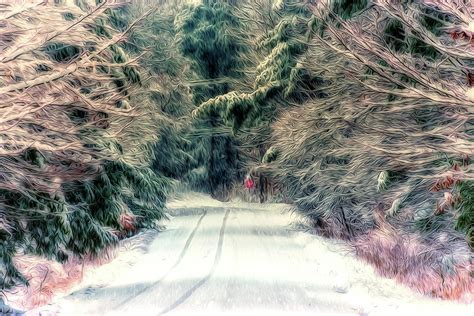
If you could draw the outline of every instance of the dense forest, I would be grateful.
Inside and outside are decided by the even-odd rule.
[[[251,177],[259,189],[259,201],[282,201],[294,205],[320,235],[344,240],[360,258],[373,265],[377,271],[427,295],[453,299],[472,289],[474,237],[474,36],[473,3],[468,0],[353,1],[337,0],[159,0],[153,1],[63,0],[0,3],[0,292],[9,291],[29,280],[15,265],[15,257],[27,254],[63,262],[93,257],[143,229],[152,228],[166,215],[166,199],[176,190],[202,191],[223,202],[236,197],[251,199],[243,184],[245,177]]]

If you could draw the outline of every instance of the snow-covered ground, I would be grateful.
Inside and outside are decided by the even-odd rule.
[[[161,232],[146,232],[128,241],[114,261],[86,272],[84,280],[67,295],[57,299],[51,304],[27,313],[27,315],[156,315],[162,314],[211,315],[217,314],[240,315],[304,315],[453,315],[474,316],[474,305],[427,298],[374,273],[371,267],[356,259],[342,244],[316,236],[304,231],[301,219],[282,204],[221,203],[201,194],[188,194],[168,204],[173,218],[167,223],[167,229]]]

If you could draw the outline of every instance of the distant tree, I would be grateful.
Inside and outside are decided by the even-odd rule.
[[[181,53],[191,61],[191,67],[197,81],[191,86],[195,104],[197,105],[211,98],[229,92],[231,79],[238,78],[242,63],[240,57],[244,48],[241,44],[237,35],[242,24],[236,16],[231,13],[234,9],[231,2],[209,0],[205,0],[201,4],[188,7],[176,17],[176,23],[178,34],[178,41]],[[225,198],[230,187],[239,177],[240,163],[236,140],[228,132],[220,133],[218,131],[223,122],[218,113],[210,112],[200,120],[194,123],[190,130],[190,146],[188,150],[193,158],[191,162],[191,171],[187,176],[188,182],[195,183],[199,186],[207,182],[208,188],[214,197]]]
[[[250,1],[241,5],[237,14],[248,23],[241,40],[246,44],[244,72],[245,78],[239,85],[234,85],[232,89],[203,102],[199,106],[192,114],[197,118],[205,117],[213,113],[222,117],[226,125],[232,128],[241,145],[241,152],[246,156],[250,173],[259,178],[258,184],[260,193],[260,201],[265,199],[268,183],[268,179],[255,167],[267,163],[269,159],[276,156],[275,150],[270,154],[269,141],[271,134],[270,123],[276,119],[279,113],[310,97],[317,97],[322,95],[322,79],[313,76],[304,69],[302,62],[304,60],[316,21],[305,3],[300,1],[286,0],[282,1]]]
[[[301,57],[307,49],[307,44],[311,38],[314,25],[316,20],[311,18],[311,13],[302,1],[287,0],[278,1],[270,8],[262,1],[253,2],[242,9],[242,14],[253,24],[253,28],[246,31],[254,33],[248,36],[252,42],[246,42],[255,51],[248,55],[254,60],[249,66],[253,68],[250,84],[243,87],[242,91],[237,90],[227,91],[205,101],[194,111],[194,115],[198,117],[211,113],[219,113],[229,125],[237,129],[250,126],[254,127],[264,125],[273,120],[279,107],[285,107],[296,97],[295,90],[298,82],[314,80],[316,78],[306,78],[307,75],[299,62]],[[271,22],[262,20],[267,18],[257,12],[261,9],[268,11],[268,15],[272,18]],[[281,106],[277,102],[288,97],[290,101],[283,100]],[[259,37],[254,36],[255,32]]]

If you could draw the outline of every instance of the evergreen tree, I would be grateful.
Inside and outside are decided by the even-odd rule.
[[[187,7],[176,19],[176,24],[178,31],[178,39],[181,52],[191,61],[191,68],[198,82],[192,86],[194,104],[199,104],[211,98],[229,92],[231,79],[239,77],[239,68],[241,64],[240,55],[243,50],[236,35],[241,27],[241,23],[232,13],[233,8],[231,3],[223,1],[205,0],[201,4]],[[230,186],[239,178],[240,168],[239,154],[237,148],[238,144],[232,136],[225,132],[221,134],[218,133],[219,128],[223,123],[218,113],[210,112],[200,120],[194,123],[190,130],[190,144],[188,150],[193,158],[191,162],[191,171],[187,176],[187,182],[195,183],[194,188],[208,182],[207,188],[213,196],[221,199],[225,198]]]
[[[118,44],[130,29],[126,25],[121,31],[109,21],[114,13],[113,6],[105,2],[97,4],[80,0],[77,5],[67,4],[43,4],[32,7],[16,7],[12,4],[6,6],[6,12],[22,12],[18,14],[7,15],[5,27],[0,30],[0,71],[16,76],[3,76],[0,83],[1,107],[5,109],[1,126],[0,162],[5,169],[0,180],[0,237],[1,247],[0,269],[2,290],[26,281],[13,264],[12,257],[18,254],[29,253],[63,261],[71,255],[86,256],[98,254],[101,250],[143,227],[152,227],[157,219],[161,219],[168,183],[149,169],[149,143],[155,140],[152,104],[133,94],[133,87],[143,84],[137,67]],[[38,30],[45,36],[36,36]]]
[[[243,127],[255,127],[267,125],[274,119],[279,108],[283,108],[298,97],[302,97],[301,90],[296,93],[297,83],[311,85],[305,92],[312,88],[314,94],[317,79],[304,71],[302,61],[303,55],[307,49],[307,43],[311,39],[316,20],[311,18],[311,14],[306,5],[299,1],[287,0],[278,2],[272,8],[269,14],[275,22],[268,26],[270,30],[266,32],[256,26],[252,31],[260,35],[260,38],[254,38],[255,43],[249,43],[262,53],[253,55],[256,73],[252,79],[252,85],[242,92],[234,90],[226,93],[222,93],[204,102],[193,112],[196,117],[210,113],[219,113],[229,125],[236,129]],[[252,12],[246,12],[251,17],[256,18]],[[251,6],[246,10],[254,10],[257,8]],[[279,101],[284,104],[280,106]]]
[[[216,96],[200,104],[193,114],[197,118],[205,117],[212,114],[221,116],[227,126],[232,128],[235,136],[239,141],[242,155],[246,156],[247,165],[253,175],[258,177],[258,184],[260,192],[260,200],[264,201],[269,181],[260,171],[270,159],[276,157],[277,153],[269,145],[271,134],[270,123],[274,121],[280,112],[290,108],[308,98],[323,96],[322,88],[323,84],[322,78],[314,76],[306,70],[304,65],[306,61],[305,54],[314,31],[317,27],[316,22],[306,4],[300,1],[286,0],[273,3],[266,1],[253,1],[243,5],[240,13],[249,23],[244,33],[241,37],[246,45],[244,71],[245,78],[231,90]]]

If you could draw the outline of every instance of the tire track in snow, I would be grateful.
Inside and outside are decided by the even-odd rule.
[[[160,279],[145,287],[138,292],[134,294],[120,303],[114,306],[114,309],[119,308],[128,303],[140,295],[151,289],[155,287],[159,284],[179,265],[186,254],[196,233],[200,226],[204,218],[207,214],[207,210],[205,210],[197,222],[193,230],[188,237],[184,246],[179,256],[173,265]]]
[[[208,274],[187,291],[178,299],[172,304],[159,313],[158,315],[162,315],[167,313],[173,310],[183,303],[197,290],[207,282],[211,278],[215,271],[221,259],[225,230],[229,214],[230,214],[230,209],[227,209],[223,219],[220,231],[219,236],[214,262]]]

